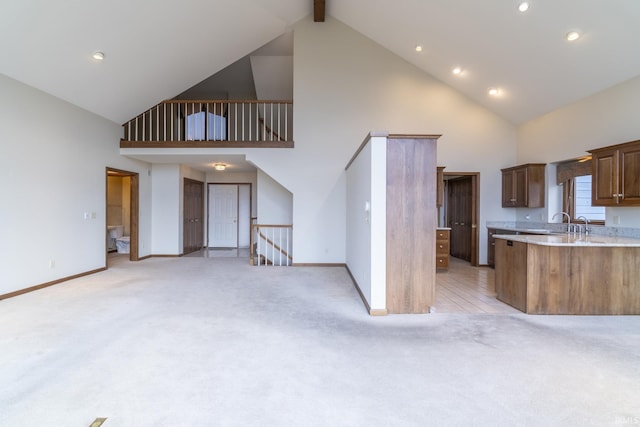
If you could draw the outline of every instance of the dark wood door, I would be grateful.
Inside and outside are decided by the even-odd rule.
[[[452,179],[448,181],[447,220],[447,224],[451,229],[450,248],[450,254],[455,257],[471,262],[472,258],[473,204],[472,176],[466,176],[464,177]]]
[[[185,254],[199,250],[203,247],[204,238],[203,234],[204,218],[204,202],[203,197],[204,187],[204,183],[185,178],[184,180],[183,203],[183,253]]]

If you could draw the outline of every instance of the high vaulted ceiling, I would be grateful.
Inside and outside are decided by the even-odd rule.
[[[113,0],[98,2],[83,0],[4,0],[0,9],[0,72],[121,124],[160,101],[177,95],[288,31],[295,22],[313,13],[313,0]],[[519,124],[634,77],[640,75],[640,24],[640,0],[531,0],[527,13],[518,12],[518,0],[326,0],[326,14],[339,20],[515,124]],[[583,36],[572,44],[565,40],[566,32],[579,30]],[[107,57],[101,63],[91,60],[91,54],[97,50],[103,51]],[[491,98],[487,93],[489,87],[499,87],[501,95]],[[450,71],[457,65],[464,71],[458,77]],[[423,46],[422,52],[415,52],[415,45]]]

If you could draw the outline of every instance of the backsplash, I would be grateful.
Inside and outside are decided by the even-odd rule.
[[[486,221],[486,228],[512,229],[510,228],[525,229],[545,229],[554,232],[562,233],[566,231],[568,225],[561,223],[554,223],[510,221]],[[640,239],[640,228],[616,227],[596,225],[589,225],[591,234],[615,237],[623,237]]]

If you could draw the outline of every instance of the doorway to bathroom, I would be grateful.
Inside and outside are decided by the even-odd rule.
[[[116,254],[126,256],[131,261],[139,260],[138,240],[139,232],[138,228],[139,206],[139,178],[137,173],[113,168],[106,168],[106,237],[105,252],[106,260],[105,265],[109,266],[109,254]]]

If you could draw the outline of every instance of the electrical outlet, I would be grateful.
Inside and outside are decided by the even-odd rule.
[[[49,262],[49,268],[54,268],[55,266],[55,261],[54,259],[50,259]]]

